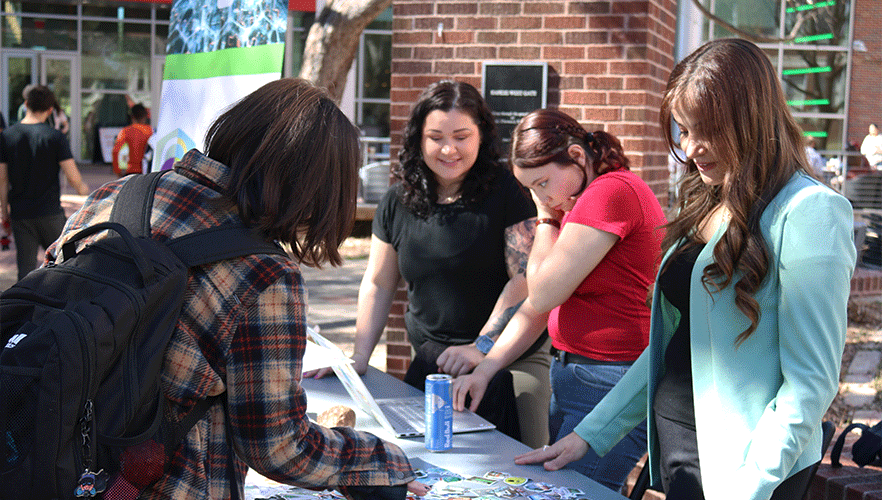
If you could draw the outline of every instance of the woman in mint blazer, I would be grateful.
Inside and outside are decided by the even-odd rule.
[[[651,483],[662,486],[669,499],[798,499],[810,475],[809,466],[821,459],[821,421],[837,391],[846,327],[846,308],[856,256],[853,240],[853,213],[849,202],[813,177],[804,152],[801,131],[789,112],[776,72],[763,52],[752,43],[734,38],[708,42],[678,64],[671,74],[659,117],[673,152],[672,119],[677,125],[687,170],[680,185],[681,196],[676,217],[666,226],[665,251],[654,291],[649,347],[603,401],[567,436],[552,445],[515,458],[517,463],[543,462],[550,471],[582,456],[589,447],[602,456],[637,423],[648,417]]]

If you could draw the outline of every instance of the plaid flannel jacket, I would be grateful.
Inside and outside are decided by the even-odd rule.
[[[185,500],[230,498],[233,474],[243,499],[244,475],[249,466],[272,480],[308,487],[404,484],[415,477],[403,450],[370,434],[346,428],[327,429],[310,422],[306,416],[306,395],[299,383],[305,346],[306,301],[303,282],[296,262],[278,256],[252,255],[191,269],[183,309],[165,359],[162,382],[172,418],[180,420],[199,399],[226,392],[228,408],[216,403],[188,434],[165,474],[140,498]],[[229,179],[228,168],[191,149],[177,165],[174,173],[163,176],[157,189],[151,219],[152,237],[162,241],[215,225],[239,220],[234,211],[222,210],[216,202]],[[58,244],[83,227],[109,219],[111,206],[125,178],[106,184],[91,194],[81,209],[69,219],[58,242],[48,249],[46,259],[51,259]]]

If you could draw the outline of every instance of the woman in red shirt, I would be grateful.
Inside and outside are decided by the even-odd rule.
[[[650,310],[647,304],[649,287],[655,277],[665,219],[657,198],[645,182],[629,170],[629,163],[617,138],[603,131],[589,132],[570,116],[558,110],[542,109],[524,116],[512,135],[511,163],[516,178],[531,191],[538,210],[536,234],[527,268],[529,296],[509,324],[510,328],[536,314],[548,313],[548,331],[553,341],[551,374],[552,396],[549,412],[550,434],[553,442],[568,434],[620,379],[648,344]],[[591,452],[568,466],[618,492],[631,469],[646,450],[646,424],[638,426],[602,458]],[[466,394],[471,394],[473,407],[494,373],[534,340],[508,333],[509,327],[471,376],[458,378],[454,383],[454,408],[463,408]]]

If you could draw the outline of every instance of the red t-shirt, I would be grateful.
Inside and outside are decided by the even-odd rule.
[[[666,221],[661,207],[655,195],[644,181],[631,171],[623,170],[603,174],[590,183],[577,201],[573,209],[564,216],[562,224],[581,224],[617,235],[619,239],[595,268],[583,281],[568,300],[551,311],[547,327],[555,348],[603,361],[630,361],[636,359],[648,344],[650,313],[647,303],[649,287],[654,280],[660,258],[660,246],[664,231],[661,227]]]

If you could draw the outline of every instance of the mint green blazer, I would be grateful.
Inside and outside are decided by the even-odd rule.
[[[852,207],[846,199],[807,175],[797,172],[773,200],[761,217],[761,227],[769,255],[769,271],[761,287],[754,296],[762,308],[757,330],[738,347],[734,340],[750,323],[735,305],[732,285],[710,295],[701,284],[702,271],[712,260],[712,250],[724,232],[725,223],[701,252],[691,275],[690,308],[690,337],[697,436],[703,487],[707,500],[768,499],[782,480],[820,460],[822,418],[838,391],[839,373],[845,338],[850,281],[856,264]],[[633,426],[648,417],[651,482],[660,485],[658,441],[651,409],[657,382],[665,370],[664,353],[679,320],[679,313],[655,287],[649,346],[615,387],[574,430],[600,455],[607,453]]]

